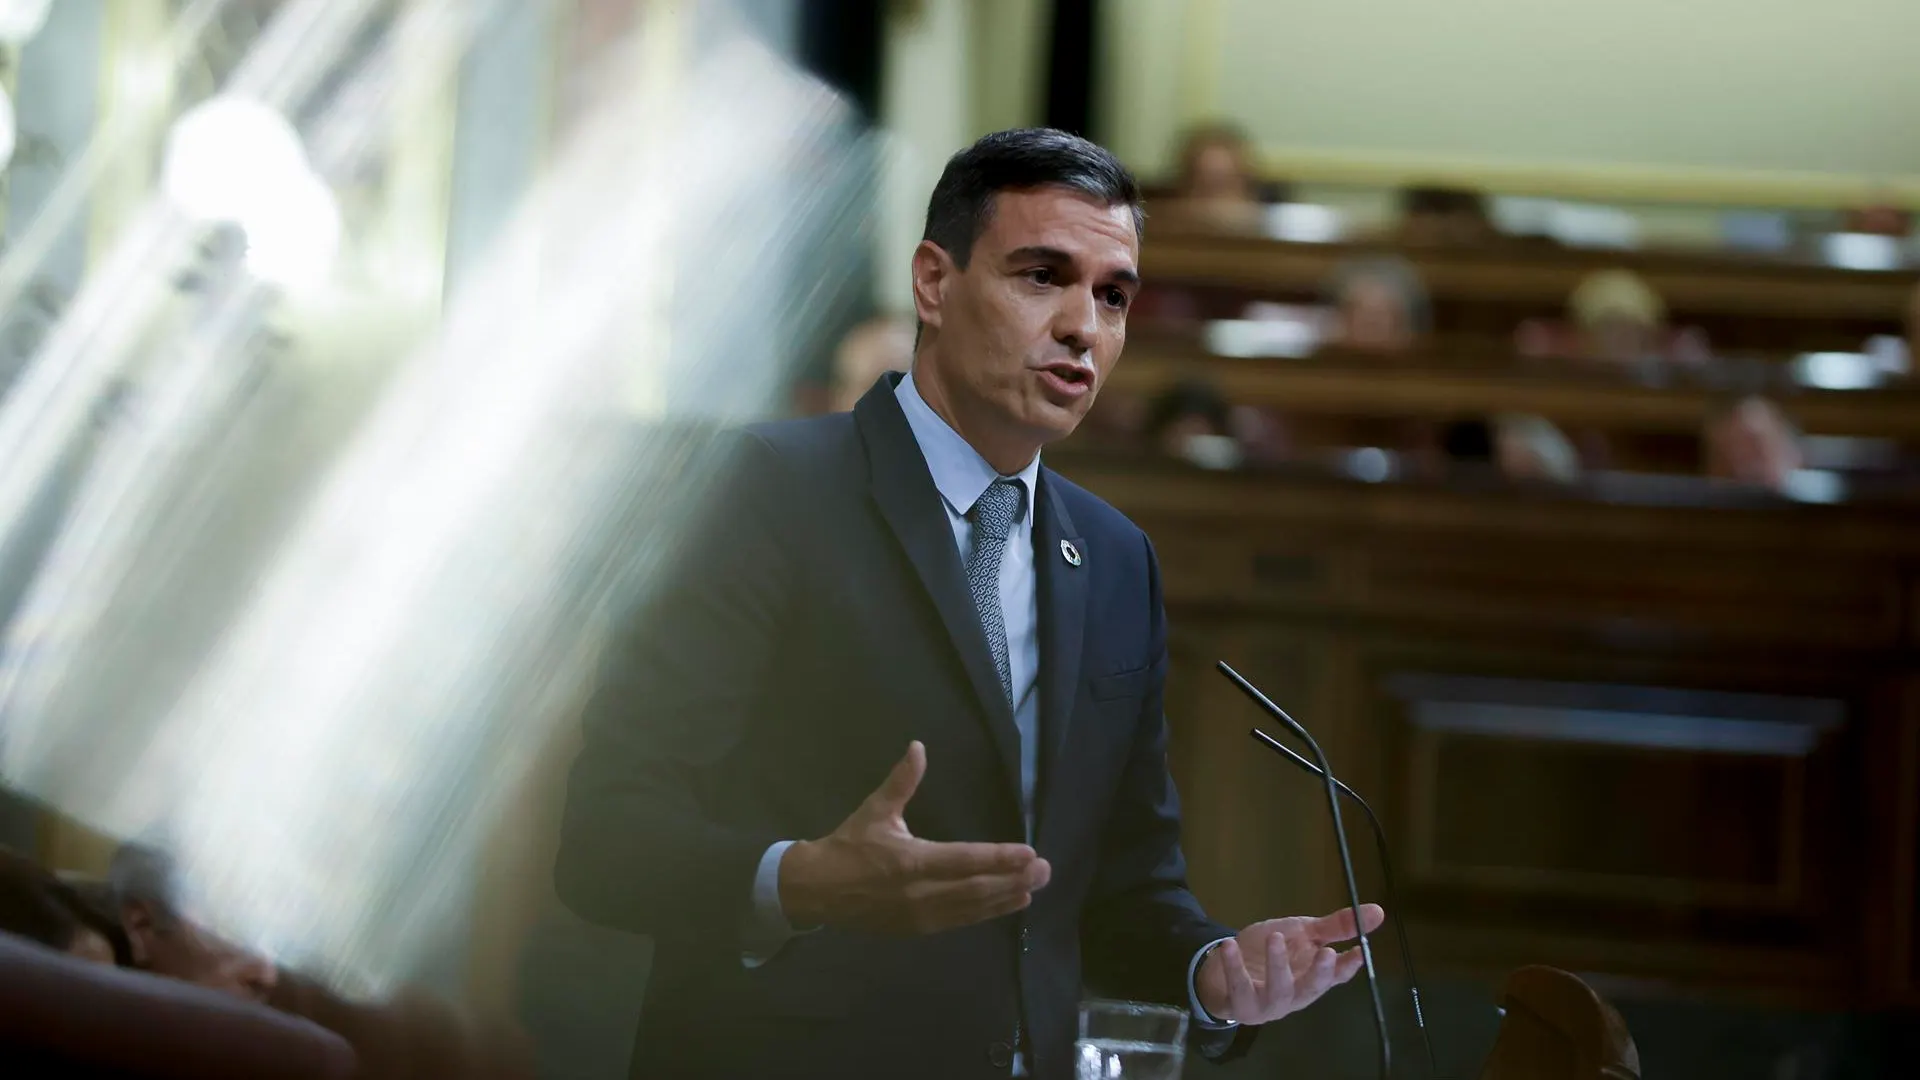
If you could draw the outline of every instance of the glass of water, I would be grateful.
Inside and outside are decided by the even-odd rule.
[[[1179,1080],[1182,1068],[1188,1017],[1186,1010],[1160,1005],[1131,1002],[1095,1000],[1082,1003],[1079,1016],[1079,1037],[1076,1043],[1077,1080]]]

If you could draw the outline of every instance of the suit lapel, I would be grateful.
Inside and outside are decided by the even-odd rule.
[[[970,593],[948,518],[928,467],[893,393],[899,375],[885,376],[855,407],[854,414],[868,455],[872,497],[911,562],[920,581],[939,614],[972,685],[978,705],[1001,758],[1009,790],[1017,805],[1021,784],[1019,735]]]
[[[1039,495],[1033,534],[1040,641],[1039,679],[1041,735],[1041,818],[1045,820],[1045,808],[1059,787],[1054,781],[1059,777],[1079,682],[1085,626],[1088,586],[1087,547],[1074,527],[1049,469],[1040,470]]]

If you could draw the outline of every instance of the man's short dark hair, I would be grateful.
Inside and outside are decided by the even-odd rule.
[[[122,844],[112,857],[108,872],[108,880],[115,902],[122,906],[134,903],[146,904],[159,916],[171,916],[177,911],[178,893],[177,868],[171,855],[159,847],[142,843],[128,842]]]
[[[944,248],[960,268],[967,267],[973,245],[990,221],[995,197],[999,192],[1057,186],[1083,193],[1110,206],[1126,205],[1132,209],[1137,236],[1145,229],[1140,189],[1131,173],[1105,148],[1071,133],[1049,128],[1026,128],[998,132],[985,136],[950,158],[930,198],[923,238]]]

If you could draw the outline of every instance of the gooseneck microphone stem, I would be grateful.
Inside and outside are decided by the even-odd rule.
[[[1351,908],[1372,1006],[1378,1042],[1379,1075],[1385,1080],[1390,1076],[1391,1060],[1390,1038],[1369,939],[1364,927],[1354,866],[1341,815],[1336,781],[1324,752],[1309,732],[1226,663],[1220,660],[1217,669],[1246,694],[1259,706],[1284,724],[1308,746],[1318,764],[1324,785]]]
[[[1407,935],[1405,918],[1390,914],[1389,921],[1394,925],[1402,963],[1406,970],[1413,1013],[1428,1063],[1428,1075],[1434,1077],[1440,1075],[1423,1011],[1418,980]],[[1367,802],[1350,787],[1336,778],[1333,782],[1338,790],[1362,809],[1371,827],[1378,852],[1385,904],[1390,913],[1400,911],[1390,857],[1384,830],[1376,814]],[[1311,774],[1324,776],[1320,768],[1260,729],[1254,728],[1249,732],[1253,738]]]

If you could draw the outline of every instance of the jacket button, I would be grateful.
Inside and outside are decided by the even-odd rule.
[[[1012,1046],[1005,1042],[994,1042],[988,1049],[988,1060],[994,1068],[1007,1068],[1011,1066],[1013,1058]]]
[[[1019,932],[1019,940],[1020,948],[1022,953],[1027,953],[1031,951],[1031,935],[1030,928],[1025,925],[1021,925]]]

